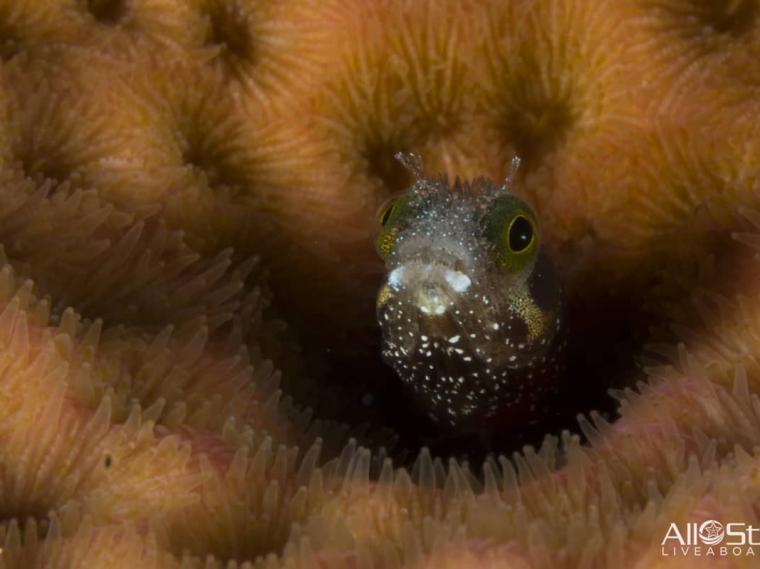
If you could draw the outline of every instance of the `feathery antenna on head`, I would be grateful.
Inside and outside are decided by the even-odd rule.
[[[423,162],[420,155],[413,153],[397,152],[394,156],[403,166],[413,174],[416,180],[423,178]]]
[[[506,190],[510,190],[514,182],[521,163],[522,162],[518,155],[513,156],[511,161],[509,170],[505,179],[504,187]]]

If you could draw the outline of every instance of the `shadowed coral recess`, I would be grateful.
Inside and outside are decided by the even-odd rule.
[[[760,250],[760,1],[657,0],[0,0],[0,567],[293,568],[566,568],[755,567],[760,550],[705,557],[660,546],[672,523],[699,522],[760,524],[760,268],[755,258]],[[514,153],[524,160],[515,189],[541,219],[542,237],[565,285],[571,334],[562,403],[545,423],[495,434],[491,454],[465,453],[461,443],[438,442],[381,362],[373,306],[382,268],[373,248],[377,206],[412,180],[392,156],[399,151],[420,153],[429,175],[504,178]]]

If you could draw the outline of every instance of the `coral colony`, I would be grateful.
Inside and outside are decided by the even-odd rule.
[[[0,548],[0,567],[181,568],[617,568],[694,567],[709,557],[728,567],[754,567],[759,513],[760,373],[760,192],[757,157],[760,146],[760,3],[753,0],[614,0],[0,0]],[[504,181],[513,155],[523,160],[512,192],[534,214],[544,251],[562,283],[567,328],[567,362],[550,419],[510,424],[485,457],[425,448],[425,436],[446,424],[407,404],[415,396],[384,363],[374,304],[385,270],[375,251],[379,206],[414,184],[414,176],[392,157],[399,151],[420,154],[427,174],[470,183],[478,177]],[[457,267],[440,274],[455,289],[468,288]],[[403,269],[390,284],[410,284]],[[528,236],[521,221],[513,243]]]

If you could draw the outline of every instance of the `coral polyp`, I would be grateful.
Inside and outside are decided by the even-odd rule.
[[[220,70],[226,79],[260,102],[264,101],[268,104],[280,104],[290,96],[288,92],[297,88],[294,82],[301,80],[303,75],[315,71],[319,53],[310,46],[320,39],[306,9],[297,3],[285,3],[268,0],[245,1],[201,0],[191,0],[188,4],[193,13],[193,28],[197,29],[200,41],[199,49],[207,53],[207,65]]]
[[[437,6],[427,2],[384,2],[376,3],[328,2],[323,9],[333,17],[329,21],[334,39],[328,46],[334,55],[335,63],[309,97],[309,107],[316,116],[317,135],[333,148],[329,158],[351,165],[349,182],[343,199],[374,208],[390,193],[404,189],[410,180],[409,174],[392,158],[397,151],[416,149],[433,171],[443,170],[449,174],[472,175],[476,173],[466,158],[476,158],[463,143],[462,129],[470,115],[472,102],[467,99],[468,81],[471,77],[468,61],[472,48],[467,36],[473,32],[472,23],[464,14],[468,6],[449,3]]]
[[[631,57],[631,47],[624,41],[612,46],[606,41],[610,34],[623,33],[623,24],[614,11],[603,5],[573,5],[550,2],[520,3],[515,1],[505,10],[497,9],[497,2],[492,9],[495,18],[483,18],[479,54],[481,63],[477,80],[479,114],[483,116],[482,126],[491,144],[501,148],[499,157],[511,149],[523,157],[529,168],[545,162],[554,153],[572,152],[573,142],[591,135],[600,136],[631,119],[636,104],[621,84],[622,63]]]
[[[158,469],[168,476],[145,496],[149,501],[166,499],[171,485],[178,493],[183,486],[187,492],[192,486],[185,470],[189,453],[179,447],[178,440],[167,438],[161,447],[155,446],[151,426],[142,424],[139,410],[121,427],[113,428],[111,394],[106,394],[88,407],[74,394],[81,389],[92,386],[93,380],[102,370],[92,368],[85,363],[77,365],[75,339],[66,320],[59,327],[47,326],[48,303],[33,298],[30,281],[17,286],[12,272],[6,266],[2,274],[4,296],[2,315],[4,361],[2,401],[3,485],[10,490],[4,497],[2,509],[6,517],[44,516],[51,510],[76,501],[87,502],[90,514],[104,520],[120,515],[113,508],[122,509],[126,504],[122,500],[133,492],[147,489],[140,480],[154,479]],[[135,516],[141,507],[136,504],[121,510],[122,514]],[[113,464],[121,464],[126,467],[110,470]]]
[[[756,1],[626,0],[611,2],[492,0],[229,0],[3,0],[0,8],[0,567],[366,567],[691,567],[704,560],[660,545],[670,526],[691,522],[758,524],[758,359],[760,208],[758,177],[758,5]],[[373,248],[376,207],[413,180],[392,157],[401,150],[422,155],[428,176],[504,179],[514,152],[524,159],[514,190],[541,220],[542,240],[568,290],[569,360],[561,401],[536,426],[508,430],[487,456],[439,441],[383,371],[372,306],[382,273]],[[727,566],[753,566],[754,557],[715,559]]]

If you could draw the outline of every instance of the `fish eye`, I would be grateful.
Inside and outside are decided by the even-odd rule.
[[[508,227],[506,240],[509,248],[513,253],[520,253],[526,251],[533,242],[535,233],[531,221],[523,215],[517,214],[512,220]]]
[[[530,264],[536,253],[538,237],[536,222],[531,210],[524,204],[512,199],[511,203],[507,203],[501,211],[500,233],[497,250],[497,260],[502,268],[512,271],[519,271]]]
[[[527,203],[512,195],[503,195],[494,201],[484,215],[481,221],[483,234],[491,244],[495,262],[500,268],[512,272],[518,272],[531,265],[536,256],[539,245],[540,236],[536,217]]]

